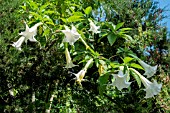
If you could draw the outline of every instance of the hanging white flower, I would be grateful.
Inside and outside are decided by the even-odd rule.
[[[87,70],[84,69],[80,70],[77,74],[73,74],[77,77],[75,78],[77,83],[81,85],[81,82],[86,80],[84,79],[83,79],[85,75],[86,71]]]
[[[67,42],[71,45],[75,45],[74,44],[80,37],[80,35],[77,31],[75,27],[75,26],[72,25],[72,29],[71,30],[67,27],[69,26],[64,26],[65,28],[65,30],[61,30],[65,35],[65,37],[63,41],[63,42]]]
[[[76,76],[75,80],[76,78],[76,82],[77,82],[81,85],[82,80],[83,81],[86,81],[86,79],[83,79],[85,75],[85,74],[87,71],[87,70],[92,63],[93,63],[93,59],[92,58],[89,60],[88,61],[83,69],[81,70],[76,74],[72,73]]]
[[[116,86],[118,90],[122,90],[124,88],[128,88],[130,86],[131,82],[128,82],[127,79],[127,74],[123,74],[123,71],[121,70],[119,70],[118,74],[113,74],[113,75],[115,79],[114,82],[110,85]]]
[[[97,30],[101,27],[100,26],[96,26],[91,19],[90,21],[89,19],[90,25],[90,29],[88,30],[94,32],[92,33],[97,33],[95,34],[102,32]]]
[[[21,51],[21,46],[25,39],[25,37],[21,36],[18,40],[17,42],[13,42],[13,44],[11,44],[12,46]]]
[[[144,85],[146,89],[143,89],[146,91],[146,95],[145,98],[149,98],[153,97],[153,96],[158,94],[161,90],[162,84],[158,84],[156,80],[155,79],[153,83],[151,82],[143,76],[142,75],[138,76],[140,77],[142,82]]]
[[[72,62],[72,60],[70,54],[68,50],[68,48],[66,48],[65,51],[66,61],[67,63],[65,67],[67,68],[71,68],[76,66],[78,65],[74,65]]]
[[[148,78],[152,77],[156,72],[157,70],[157,65],[155,66],[151,66],[145,63],[144,61],[140,60],[138,61],[144,69],[145,71],[144,75],[147,75],[147,79]]]
[[[44,23],[40,22],[36,24],[30,28],[28,26],[25,21],[26,28],[25,31],[22,32],[18,34],[21,35],[25,37],[25,43],[27,43],[27,39],[28,40],[32,42],[37,42],[37,40],[33,37],[36,36],[37,32],[37,27],[43,24]]]

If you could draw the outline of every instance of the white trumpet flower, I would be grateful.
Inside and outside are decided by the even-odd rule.
[[[30,28],[28,26],[25,21],[26,28],[24,32],[19,33],[19,35],[21,35],[25,37],[25,43],[27,43],[27,39],[28,40],[32,42],[37,42],[37,40],[33,37],[36,36],[37,32],[37,27],[43,24],[44,23],[40,22],[36,24]]]
[[[76,79],[76,83],[77,81],[79,85],[80,83],[80,86],[82,81],[86,81],[86,79],[83,79],[85,75],[85,72],[86,74],[88,67],[89,69],[90,64],[94,63],[93,62],[93,59],[92,58],[89,60],[88,61],[85,66],[85,67],[76,74],[72,73],[77,77],[73,79]]]
[[[12,46],[21,51],[21,46],[25,39],[25,37],[21,36],[18,41],[14,42],[13,43],[12,45],[11,43]]]
[[[96,26],[91,19],[90,21],[89,19],[90,25],[90,29],[88,30],[94,32],[92,33],[97,33],[95,34],[102,32],[97,30],[101,27],[100,26]]]
[[[67,42],[71,45],[75,45],[74,44],[80,37],[80,35],[77,31],[75,27],[75,26],[72,25],[72,29],[71,30],[67,27],[69,26],[64,26],[65,28],[65,30],[61,30],[65,35],[65,37],[63,41],[63,42]]]
[[[114,82],[110,85],[116,86],[118,90],[122,90],[124,88],[128,88],[130,86],[131,82],[128,82],[127,79],[127,74],[123,74],[123,71],[121,70],[119,70],[118,74],[113,74],[113,75],[115,79]]]
[[[71,68],[76,66],[78,65],[74,65],[72,62],[72,60],[70,54],[68,50],[68,48],[66,48],[65,51],[66,61],[67,63],[65,67],[67,68]]]
[[[86,71],[87,70],[84,69],[80,70],[77,74],[73,74],[77,77],[75,78],[77,83],[81,85],[81,82],[86,80],[84,78]]]
[[[148,78],[152,77],[156,72],[157,70],[157,65],[155,66],[151,66],[145,63],[144,61],[140,60],[138,61],[144,69],[145,71],[144,75],[147,75],[147,79]]]
[[[138,76],[140,77],[142,82],[144,85],[146,89],[143,89],[146,91],[146,95],[145,98],[149,98],[153,97],[153,96],[158,94],[161,90],[162,84],[158,84],[156,80],[155,79],[153,83],[151,82],[143,76],[141,75]]]

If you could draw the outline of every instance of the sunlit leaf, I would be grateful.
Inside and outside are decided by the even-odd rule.
[[[45,11],[45,9],[48,5],[49,7],[49,3],[42,5],[39,9],[40,13],[41,12]]]
[[[141,65],[135,63],[131,63],[130,66],[135,68],[145,70],[141,67],[143,66],[139,66]]]
[[[135,58],[128,57],[126,57],[123,59],[124,63],[127,63],[134,59]]]
[[[92,9],[92,7],[90,6],[88,7],[84,10],[85,14],[89,15],[91,13]]]
[[[31,14],[35,17],[36,17],[41,20],[43,19],[42,16],[34,12],[30,12],[30,14]]]
[[[69,22],[75,22],[85,20],[81,18],[83,17],[81,16],[77,16],[73,15],[75,16],[71,16],[66,20]]]

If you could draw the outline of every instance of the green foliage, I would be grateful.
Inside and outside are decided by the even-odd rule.
[[[140,112],[144,113],[149,112],[164,112],[169,110],[169,73],[169,68],[166,67],[168,63],[164,63],[168,61],[168,56],[163,56],[160,51],[166,48],[169,43],[166,41],[167,32],[166,28],[162,28],[159,26],[161,9],[157,7],[157,3],[147,0],[128,1],[126,0],[106,0],[108,1],[100,0],[56,0],[33,0],[16,0],[11,2],[11,0],[4,1],[0,0],[1,5],[0,12],[0,79],[0,111],[5,112],[41,112],[45,113],[48,109],[52,113],[70,113],[84,112],[93,113],[97,112],[102,113],[106,112],[110,113],[125,112]],[[157,64],[161,65],[158,70],[155,77],[153,78],[163,82],[162,92],[154,98],[148,99],[144,99],[143,87],[139,75],[144,69],[136,62],[139,58],[146,61],[151,65]],[[28,42],[26,45],[23,41],[22,47],[22,51],[19,51],[15,48],[11,46],[12,42],[16,42],[19,38],[18,34],[26,28],[22,21],[26,21],[30,27],[39,22],[43,22],[43,25],[38,27],[36,36],[35,37],[38,41],[38,43],[34,43]],[[74,46],[67,45],[63,42],[64,34],[60,31],[64,29],[64,25],[70,28],[73,24],[77,29],[77,31],[82,37],[74,43]],[[115,78],[110,75],[115,74],[123,67],[123,72],[128,74],[127,81],[132,82],[130,87],[121,91],[111,84],[114,82]],[[84,77],[85,81],[82,81],[81,85],[76,84],[75,79],[75,72],[76,74],[83,68],[91,57],[96,62],[89,66]],[[68,48],[73,62],[76,66],[70,69],[65,68],[66,62],[64,52],[66,47]],[[90,31],[89,19],[93,21],[95,25],[100,26],[101,34],[96,34]],[[151,55],[147,57],[142,54],[146,46],[154,46],[155,50],[150,51]],[[145,16],[146,20],[142,20]]]

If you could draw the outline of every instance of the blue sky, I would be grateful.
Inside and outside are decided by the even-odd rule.
[[[164,19],[162,23],[167,23],[162,25],[169,27],[168,28],[169,33],[170,31],[170,0],[155,0],[153,1],[158,1],[159,3],[159,7],[162,8],[166,7],[167,11],[163,13],[169,17],[165,19]]]

